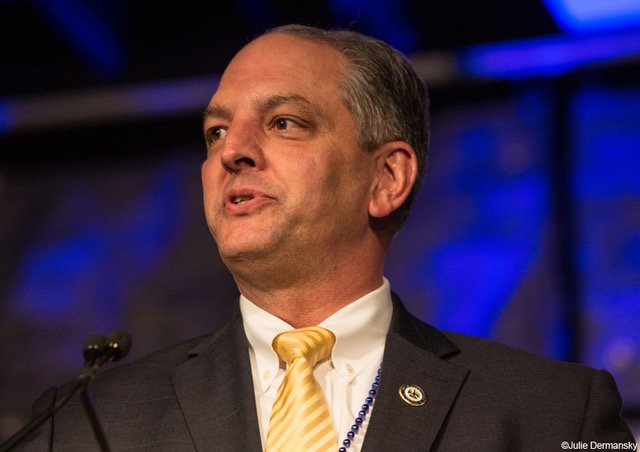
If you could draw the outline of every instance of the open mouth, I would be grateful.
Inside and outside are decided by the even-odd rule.
[[[231,202],[236,205],[238,205],[244,203],[253,199],[253,196],[249,195],[245,195],[241,196],[236,196],[232,198]]]
[[[245,202],[250,201],[253,199],[253,195],[242,195],[240,196],[235,196],[231,199],[231,203],[236,205],[240,204],[244,204]]]

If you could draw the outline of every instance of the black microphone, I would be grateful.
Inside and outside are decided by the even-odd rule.
[[[85,360],[85,366],[89,365],[93,365],[97,359],[103,352],[108,343],[108,341],[106,337],[100,334],[93,334],[88,336],[83,345],[83,356]]]
[[[101,335],[95,334],[88,337],[83,346],[83,355],[85,359],[85,366],[81,378],[84,373],[90,373],[92,378],[103,365],[111,361],[118,361],[127,355],[131,349],[132,343],[130,335],[123,331],[117,331],[111,335],[108,339]]]
[[[33,419],[0,446],[0,452],[6,452],[12,449],[29,434],[51,417],[71,399],[80,390],[82,402],[101,450],[105,452],[111,451],[109,446],[88,393],[88,385],[103,365],[112,361],[117,361],[125,357],[131,349],[132,343],[130,335],[123,331],[117,331],[108,338],[99,334],[90,335],[83,343],[83,356],[85,363],[82,371],[68,392],[57,400],[51,407]]]
[[[130,336],[127,332],[123,331],[117,331],[109,338],[108,345],[109,350],[114,362],[119,360],[123,358],[128,354],[131,349],[132,345],[132,340]]]

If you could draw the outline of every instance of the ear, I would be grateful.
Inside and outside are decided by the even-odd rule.
[[[418,169],[417,158],[414,150],[409,144],[403,141],[393,141],[383,144],[376,152],[376,168],[377,176],[372,187],[368,210],[370,216],[376,218],[385,218],[402,205],[411,191],[417,177]]]

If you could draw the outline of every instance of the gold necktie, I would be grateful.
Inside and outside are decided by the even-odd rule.
[[[288,364],[283,381],[278,390],[271,415],[265,451],[270,452],[316,452],[335,451],[337,447],[337,437],[322,389],[313,374],[313,367],[319,362],[329,358],[335,342],[335,337],[332,332],[320,327],[310,327],[284,332],[274,338],[272,345],[279,357]]]

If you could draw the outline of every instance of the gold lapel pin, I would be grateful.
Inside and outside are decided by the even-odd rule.
[[[399,394],[403,401],[411,406],[418,407],[426,405],[427,398],[426,394],[418,385],[414,385],[404,384],[399,389]]]

